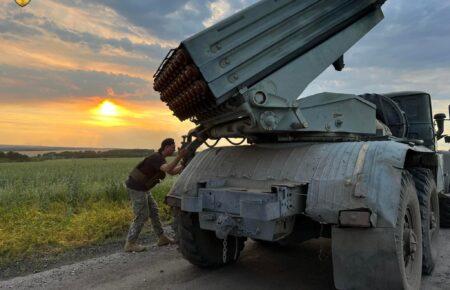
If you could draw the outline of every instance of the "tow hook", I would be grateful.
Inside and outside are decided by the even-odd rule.
[[[219,239],[225,239],[233,229],[237,228],[237,225],[233,218],[226,214],[222,214],[220,215],[219,215],[216,221],[216,237]]]

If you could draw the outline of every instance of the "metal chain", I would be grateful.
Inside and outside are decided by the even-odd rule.
[[[226,236],[223,240],[223,263],[225,264],[227,261],[227,238]]]
[[[234,142],[229,138],[225,137],[226,140],[231,144],[237,146],[242,144],[246,139],[247,138],[242,138],[242,140],[238,142]]]
[[[206,141],[205,139],[204,143],[208,148],[213,148],[217,145],[221,138],[219,138],[211,145],[206,142]]]

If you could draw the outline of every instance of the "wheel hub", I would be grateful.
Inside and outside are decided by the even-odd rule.
[[[408,209],[405,218],[404,228],[403,235],[403,247],[404,259],[405,267],[408,267],[411,261],[414,261],[415,254],[417,251],[417,236],[415,232],[414,231],[411,217],[411,213]]]

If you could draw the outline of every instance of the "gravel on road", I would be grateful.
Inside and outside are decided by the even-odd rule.
[[[158,248],[154,246],[147,252],[130,254],[119,252],[60,267],[43,272],[15,278],[0,282],[0,289],[151,289],[265,289],[334,289],[333,280],[330,240],[320,239],[306,242],[300,245],[284,248],[271,247],[267,248],[250,241],[246,243],[246,247],[238,263],[234,265],[215,270],[205,270],[194,267],[181,257],[177,250],[177,245]],[[433,275],[422,278],[422,290],[450,289],[450,230],[441,229],[439,259]]]

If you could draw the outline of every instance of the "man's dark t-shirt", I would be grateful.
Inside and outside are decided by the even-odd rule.
[[[152,154],[139,163],[136,167],[140,171],[145,175],[150,178],[156,178],[157,182],[153,186],[149,187],[145,184],[134,179],[133,177],[129,176],[126,182],[126,186],[131,189],[139,191],[147,191],[161,180],[165,178],[165,173],[159,169],[166,161],[162,155],[158,152]]]

